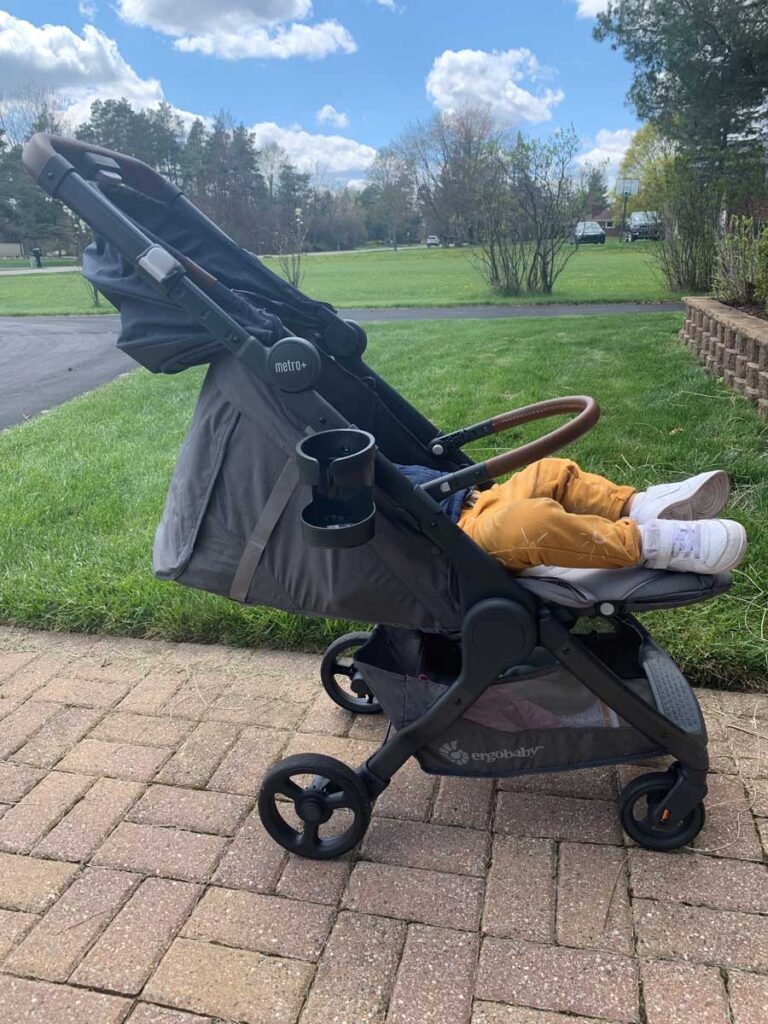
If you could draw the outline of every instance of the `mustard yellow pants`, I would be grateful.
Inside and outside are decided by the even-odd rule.
[[[640,533],[636,522],[621,515],[636,488],[614,484],[601,476],[583,471],[573,460],[545,458],[516,473],[507,481],[475,494],[474,501],[463,508],[459,525],[476,543],[511,569],[518,570],[540,565],[549,565],[576,568],[615,568],[636,565],[641,561]]]

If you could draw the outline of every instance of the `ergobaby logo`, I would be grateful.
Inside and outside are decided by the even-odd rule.
[[[440,745],[439,754],[444,758],[457,766],[464,766],[471,760],[492,764],[499,760],[532,758],[543,749],[543,745],[532,747],[520,747],[513,749],[505,749],[483,752],[478,751],[470,753],[458,747],[458,741],[453,740]]]
[[[306,368],[307,368],[307,363],[299,360],[286,360],[274,363],[274,369],[276,373],[288,373],[297,372]]]

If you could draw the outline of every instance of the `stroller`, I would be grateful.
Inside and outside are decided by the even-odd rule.
[[[363,362],[366,333],[326,304],[308,299],[231,240],[188,201],[175,185],[139,161],[83,142],[38,134],[24,147],[23,164],[40,186],[90,225],[96,238],[84,255],[84,274],[121,311],[120,347],[153,372],[175,373],[196,364],[210,365],[178,459],[153,549],[156,576],[251,604],[379,625],[334,641],[323,658],[320,673],[327,694],[340,706],[358,714],[386,713],[392,726],[380,748],[356,769],[317,753],[286,757],[267,771],[259,792],[259,811],[266,830],[282,847],[306,858],[327,859],[345,854],[361,842],[375,801],[409,757],[433,774],[495,777],[673,757],[670,768],[640,775],[619,795],[619,819],[630,838],[648,849],[669,850],[689,844],[703,826],[708,760],[706,731],[698,702],[682,673],[634,615],[714,598],[729,589],[730,575],[708,576],[645,569],[587,570],[544,568],[515,576],[482,550],[441,511],[440,501],[464,487],[478,487],[576,440],[594,425],[600,413],[592,398],[578,396],[545,401],[443,434]],[[475,465],[462,450],[467,443],[538,419],[567,415],[573,418],[539,439]],[[414,487],[395,464],[418,464],[442,471],[435,480]]]

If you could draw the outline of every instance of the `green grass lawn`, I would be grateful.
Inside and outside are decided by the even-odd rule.
[[[765,612],[768,601],[768,449],[765,426],[743,400],[707,378],[676,338],[679,316],[647,314],[640,316],[382,324],[371,327],[370,363],[447,430],[538,399],[569,393],[593,393],[604,407],[601,423],[569,452],[586,467],[640,487],[722,465],[732,473],[737,487],[731,513],[747,524],[752,548],[730,595],[708,604],[650,616],[656,633],[696,681],[768,688]],[[337,625],[260,608],[246,609],[222,599],[152,579],[151,546],[172,468],[203,374],[196,370],[174,377],[154,377],[140,370],[0,436],[0,620],[34,627],[206,641],[312,648],[326,641]]]
[[[30,266],[28,257],[5,257],[0,259],[0,271],[5,269],[26,268]],[[42,261],[44,267],[50,267],[72,265],[76,262],[75,257],[51,257],[43,256]]]
[[[604,246],[582,246],[575,252],[551,296],[505,297],[491,291],[478,272],[468,249],[406,249],[398,251],[321,254],[305,257],[306,273],[301,287],[308,294],[341,307],[439,306],[544,302],[657,301],[678,298],[680,293],[671,293],[661,279],[652,257],[652,242],[630,245],[613,242]],[[78,274],[0,277],[0,315],[96,313],[111,311],[104,301],[101,309],[94,308],[91,294]],[[276,261],[267,259],[267,265],[279,272]]]

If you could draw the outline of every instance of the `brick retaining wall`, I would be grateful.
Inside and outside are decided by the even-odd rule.
[[[755,404],[761,417],[768,419],[768,322],[740,311],[711,298],[690,297],[682,299],[685,306],[685,320],[680,336],[688,345],[710,374],[723,379],[725,383]]]

